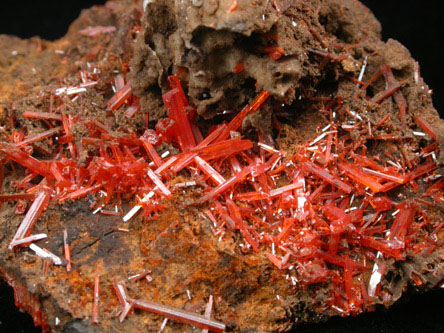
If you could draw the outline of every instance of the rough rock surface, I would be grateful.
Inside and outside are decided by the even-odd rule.
[[[185,67],[181,77],[190,100],[204,118],[219,121],[225,110],[237,112],[262,89],[269,90],[273,98],[260,113],[250,117],[243,123],[273,136],[278,148],[291,153],[314,134],[317,127],[324,125],[311,98],[330,95],[341,96],[345,107],[366,114],[374,124],[388,114],[393,114],[390,125],[379,128],[380,134],[404,135],[419,146],[422,139],[412,136],[413,114],[435,119],[432,125],[441,144],[444,140],[444,124],[433,107],[427,86],[417,74],[417,65],[405,47],[393,40],[380,41],[380,25],[368,9],[354,0],[277,1],[253,1],[239,0],[234,10],[233,1],[149,0],[144,15],[140,1],[117,0],[84,12],[63,39],[52,43],[37,39],[25,40],[0,35],[0,101],[1,141],[8,141],[11,119],[30,133],[39,132],[36,123],[22,117],[23,111],[47,111],[51,102],[48,96],[58,87],[79,83],[78,71],[98,67],[102,82],[112,81],[115,73],[128,73],[130,58],[134,92],[141,98],[141,112],[130,120],[123,118],[121,110],[112,114],[106,111],[106,101],[113,93],[103,87],[97,87],[66,107],[67,114],[94,114],[113,126],[124,125],[134,131],[144,130],[143,113],[149,113],[151,122],[166,115],[160,95],[167,90],[167,76]],[[14,203],[4,203],[0,213],[0,273],[11,283],[21,283],[41,305],[41,314],[33,313],[45,330],[60,332],[136,332],[158,330],[164,320],[160,316],[138,312],[120,324],[118,318],[119,304],[111,284],[147,269],[151,271],[152,282],[140,281],[130,285],[129,294],[133,297],[140,296],[201,313],[210,294],[215,296],[214,318],[225,323],[231,331],[286,331],[298,322],[319,321],[338,314],[327,302],[329,292],[334,286],[331,281],[295,289],[269,261],[264,254],[243,254],[239,249],[239,234],[233,232],[221,242],[212,234],[210,221],[202,217],[203,208],[187,206],[197,193],[176,193],[158,220],[147,223],[136,219],[127,225],[118,217],[91,214],[89,203],[82,200],[48,208],[33,230],[49,234],[43,243],[47,249],[59,255],[63,253],[63,230],[67,229],[72,250],[73,272],[68,274],[63,267],[51,267],[47,272],[41,260],[28,250],[10,251],[7,246],[24,216],[14,214]],[[408,290],[423,291],[437,286],[444,278],[444,248],[440,245],[433,253],[409,256],[404,262],[380,259],[388,268],[381,283],[383,291],[366,310],[392,305]],[[396,103],[389,99],[378,105],[367,101],[364,92],[347,77],[357,77],[366,56],[369,62],[363,80],[365,82],[384,64],[392,68],[408,103],[407,129],[399,125]],[[91,324],[94,277],[101,274],[100,325]],[[92,38],[79,35],[79,30],[98,25],[117,27],[115,32]],[[437,205],[429,209],[431,226],[437,226],[443,219],[443,206]],[[7,193],[14,178],[14,170],[6,164],[3,190]],[[271,124],[273,111],[283,125],[278,136],[274,133]],[[190,327],[168,322],[166,331],[196,330]],[[367,89],[373,94],[384,89],[384,81],[380,79]],[[277,60],[268,55],[280,46],[284,51]],[[77,128],[74,139],[80,141],[84,129]],[[232,71],[241,62],[245,68],[236,74]],[[403,195],[415,198],[415,192],[404,190]],[[391,150],[389,143],[380,145],[379,150]],[[444,166],[444,153],[442,149],[438,161]],[[117,228],[130,228],[130,233],[118,232]],[[419,287],[415,280],[419,277],[423,283]],[[442,232],[437,235],[440,243],[444,236]],[[178,175],[176,182],[187,180]],[[140,27],[140,32],[134,47],[134,40]],[[371,270],[365,278],[367,284]]]

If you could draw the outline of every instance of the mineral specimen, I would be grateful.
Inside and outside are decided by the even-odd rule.
[[[1,36],[2,51],[10,63],[0,71],[9,88],[1,90],[2,104],[0,143],[2,178],[0,225],[0,271],[16,291],[17,303],[33,315],[35,324],[54,331],[131,331],[184,330],[183,324],[217,332],[226,330],[286,331],[299,322],[318,321],[335,315],[348,316],[394,304],[409,287],[425,290],[438,286],[444,278],[443,221],[443,127],[415,62],[404,47],[394,40],[380,41],[380,25],[365,7],[353,0],[275,1],[234,1],[116,0],[82,13],[65,38],[53,43],[21,41]],[[12,48],[20,48],[25,58],[41,64],[30,78],[28,63],[12,58]]]

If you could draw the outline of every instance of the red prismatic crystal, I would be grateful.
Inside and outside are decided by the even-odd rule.
[[[29,245],[29,248],[34,251],[36,255],[42,258],[47,259],[48,259],[58,266],[61,266],[63,263],[62,259],[60,258],[56,255],[48,250],[44,248],[42,248],[33,243]],[[46,262],[49,264],[48,260]]]
[[[25,111],[22,115],[26,118],[38,119],[45,120],[62,121],[62,115],[53,113],[45,112],[41,112]]]
[[[187,154],[183,154],[182,156],[172,169],[175,174],[190,164],[195,158],[198,155],[203,159],[208,161],[221,158],[222,157],[228,157],[231,155],[242,152],[243,151],[252,148],[252,142],[249,140],[231,139],[233,140],[227,140],[209,145],[204,145],[202,144],[198,146],[189,153]]]
[[[357,167],[347,164],[339,164],[338,167],[342,170],[346,172],[349,177],[360,183],[366,187],[369,187],[372,191],[376,192],[380,192],[384,191],[384,186],[379,183],[377,179],[371,176],[366,174]]]
[[[315,253],[319,258],[324,260],[329,263],[343,267],[345,267],[346,263],[346,258],[345,258],[341,256],[329,253],[319,250]],[[367,270],[368,268],[364,265],[357,261],[349,259],[349,263],[353,269],[363,270]]]
[[[347,193],[351,193],[352,189],[351,187],[335,177],[325,170],[319,167],[313,163],[308,161],[303,163],[303,167],[309,172],[310,172],[323,179],[329,183],[337,187]]]
[[[413,180],[436,169],[438,167],[436,163],[434,162],[429,162],[418,167],[414,170],[406,174],[406,178],[409,180]]]
[[[152,144],[146,139],[145,138],[141,138],[141,140],[146,151],[147,151],[148,155],[153,162],[156,167],[157,168],[158,168],[162,165],[162,161],[156,150]]]
[[[226,210],[221,204],[219,201],[215,200],[215,208],[217,212],[220,216],[226,222],[230,229],[234,230],[235,228],[235,221],[227,214]]]
[[[399,211],[396,217],[390,230],[390,234],[389,239],[392,240],[398,240],[404,242],[405,237],[407,233],[407,231],[415,216],[417,209],[415,204],[410,202],[402,202],[398,207]]]
[[[25,217],[21,223],[16,233],[11,242],[12,244],[17,241],[21,240],[21,239],[30,235],[37,220],[40,216],[48,203],[50,196],[46,191],[41,191],[36,197],[33,203],[29,209]],[[10,248],[14,247],[10,244]]]
[[[156,132],[159,136],[165,138],[169,140],[171,140],[176,136],[175,123],[174,121],[168,118],[161,118],[163,119],[159,119],[155,126]]]
[[[189,152],[191,153],[182,154],[177,160],[174,164],[174,165],[171,169],[174,173],[178,173],[179,172],[193,162],[195,157],[199,155],[198,154],[197,152]]]
[[[282,260],[278,258],[274,255],[270,253],[268,253],[267,256],[270,261],[279,269],[283,269],[282,264]]]
[[[101,133],[108,134],[109,132],[109,130],[107,126],[97,119],[92,119],[94,120],[88,120],[84,122],[85,125],[92,128],[97,131]]]
[[[139,281],[140,280],[146,277],[150,274],[150,271],[148,270],[146,270],[138,274],[128,277],[128,281],[131,282]]]
[[[401,177],[394,175],[373,170],[366,168],[362,168],[363,171],[374,176],[382,178],[388,180],[400,183],[401,184],[402,184],[406,183],[407,179],[405,177]]]
[[[131,299],[127,300],[134,306],[134,308],[154,313],[159,314],[173,321],[186,324],[192,325],[203,329],[207,329],[213,332],[218,332],[222,333],[226,329],[225,325],[219,322],[207,319],[203,316],[190,312],[185,311],[180,309],[148,301],[144,301],[138,300]]]
[[[160,175],[167,170],[173,165],[177,162],[178,158],[177,156],[173,156],[163,163],[162,166],[161,166],[155,170],[155,173],[159,175]]]
[[[406,116],[408,108],[407,102],[404,96],[400,90],[399,90],[394,93],[394,98],[398,107],[400,111],[400,120],[402,128],[406,128]]]
[[[107,105],[107,109],[110,110],[118,110],[131,96],[131,86],[132,82],[133,81],[129,80],[122,90],[118,91],[108,102]]]
[[[68,273],[70,272],[72,267],[71,260],[71,255],[70,248],[68,242],[68,234],[66,230],[66,228],[63,232],[64,251],[65,258],[66,262],[66,269]]]
[[[59,202],[62,203],[68,200],[74,200],[83,197],[89,193],[96,192],[102,188],[102,184],[96,184],[96,185],[88,187],[83,188],[72,192],[64,196],[59,199]]]
[[[269,91],[262,90],[251,104],[247,105],[244,109],[235,116],[228,125],[225,131],[220,134],[219,140],[223,140],[229,137],[231,131],[237,131],[241,127],[242,123],[246,116],[259,110],[263,103],[267,100],[270,95]]]
[[[203,172],[214,181],[218,185],[219,185],[223,184],[226,180],[213,168],[205,161],[199,156],[195,156],[194,160],[199,169]]]
[[[61,131],[61,127],[57,127],[40,133],[34,136],[25,138],[24,140],[18,143],[16,143],[16,147],[21,148],[31,143],[39,141],[53,136],[57,134]]]
[[[136,101],[133,101],[132,105],[128,107],[126,111],[124,112],[124,116],[128,118],[133,118],[138,111],[139,111],[141,107],[140,108],[140,103],[137,99]]]
[[[5,142],[0,142],[0,151],[4,154],[10,159],[23,166],[35,173],[45,176],[51,175],[45,162],[42,162],[32,157],[28,154],[18,148],[13,144],[3,143]]]
[[[285,241],[290,234],[295,224],[296,220],[295,218],[285,218],[283,222],[283,226],[282,230],[277,237],[277,242]]]
[[[399,90],[400,86],[396,80],[391,69],[386,65],[385,64],[381,66],[381,72],[384,76],[386,80],[388,86],[387,89],[375,95],[370,101],[371,102],[379,104],[385,99],[391,96]]]
[[[428,134],[432,137],[433,140],[437,140],[437,135],[434,130],[432,126],[425,120],[422,117],[418,116],[414,116],[414,120],[417,124],[420,127]]]
[[[251,164],[251,165],[244,167],[241,172],[240,172],[222,184],[215,188],[210,192],[205,195],[201,198],[196,201],[197,204],[203,203],[209,200],[214,198],[220,194],[224,192],[232,186],[242,181],[253,171],[254,167],[256,167],[256,164]]]
[[[120,316],[119,317],[119,321],[122,322],[124,321],[128,314],[130,314],[133,312],[133,308],[131,304],[128,301],[128,297],[127,297],[124,285],[120,282],[113,284],[113,287],[123,308],[123,309]]]
[[[205,309],[205,313],[204,316],[209,320],[211,319],[211,315],[213,304],[213,296],[211,295],[210,294],[208,302]],[[202,329],[202,333],[208,333],[208,329],[204,329],[203,331]]]
[[[150,178],[161,191],[166,197],[171,197],[172,195],[171,191],[170,191],[160,179],[155,172],[148,168],[147,173]]]
[[[269,195],[271,198],[282,195],[283,193],[297,189],[301,188],[301,185],[296,183],[294,184],[290,184],[270,191]]]
[[[329,249],[329,253],[336,254],[338,250],[338,246],[340,239],[341,235],[344,231],[347,226],[352,223],[352,219],[350,215],[346,214],[342,209],[337,207],[333,204],[330,204],[325,207],[324,211],[324,215],[331,221],[330,225],[330,229],[331,233],[330,236]]]
[[[379,238],[374,238],[367,236],[361,236],[360,241],[360,245],[371,248],[381,252],[382,253],[387,256],[392,257],[399,260],[405,259],[403,255],[400,251],[404,248],[404,244],[400,242],[387,241],[387,240]]]
[[[353,270],[350,259],[349,258],[345,258],[344,274],[344,281],[347,298],[351,301],[352,301],[353,297],[353,288],[354,290],[353,283]]]
[[[36,234],[38,235],[33,235],[26,237],[23,238],[17,241],[14,241],[10,243],[10,246],[14,247],[16,246],[23,245],[27,245],[33,242],[39,241],[39,240],[47,238],[49,236],[46,234]]]
[[[124,308],[127,303],[128,303],[127,300],[125,289],[122,283],[120,282],[116,283],[113,283],[113,287],[118,297],[119,301]]]
[[[10,246],[14,247],[16,246],[29,244],[33,242],[47,238],[47,235],[45,234],[35,234],[37,235],[32,235],[10,243]]]
[[[207,137],[196,146],[197,149],[203,148],[216,141],[221,141],[221,139],[220,139],[223,135],[223,133],[226,133],[228,126],[224,123],[222,124],[217,126],[214,130],[209,133]]]
[[[392,86],[394,87],[390,87],[384,91],[379,93],[369,101],[371,102],[379,104],[385,99],[389,97],[399,90],[399,86]]]
[[[254,146],[250,140],[230,139],[232,140],[227,140],[209,145],[198,150],[199,156],[206,160],[210,160],[217,159],[223,157],[228,157],[231,155],[236,154],[248,149],[250,149]]]
[[[164,94],[162,96],[169,118],[175,122],[175,130],[181,150],[184,152],[186,152],[197,145],[191,128],[186,109],[189,106],[186,98],[178,80],[177,80],[175,88]]]
[[[393,202],[391,199],[386,196],[381,196],[383,197],[374,197],[370,199],[370,203],[373,208],[378,212],[383,212],[391,209],[392,208]]]
[[[190,119],[190,124],[196,144],[198,144],[204,140],[203,135],[199,127],[196,123],[195,119]]]
[[[441,179],[427,189],[425,195],[430,197],[433,198],[434,201],[444,203],[444,178],[441,178]]]
[[[262,192],[249,192],[245,193],[236,194],[234,199],[241,201],[250,202],[255,201],[268,200],[270,197],[270,195],[266,193]]]

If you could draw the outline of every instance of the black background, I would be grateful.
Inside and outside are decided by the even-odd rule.
[[[433,100],[442,117],[444,117],[444,72],[443,55],[444,29],[442,11],[444,0],[360,0],[373,11],[383,25],[383,39],[392,38],[397,39],[409,49],[416,60],[420,62],[422,75],[434,93]],[[314,325],[303,325],[294,332],[444,332],[444,291],[439,290],[410,298],[408,302],[402,302],[387,311],[381,311],[347,319],[335,318],[326,323]],[[0,34],[10,34],[25,38],[37,35],[45,39],[54,40],[63,36],[66,32],[70,23],[79,15],[81,9],[96,4],[102,4],[106,1],[88,0],[0,0]],[[4,284],[0,284],[0,332],[41,332],[32,326],[32,318],[17,311],[13,305],[12,290]]]

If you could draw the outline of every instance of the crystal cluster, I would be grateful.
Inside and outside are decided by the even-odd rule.
[[[427,213],[419,208],[417,200],[396,200],[386,195],[389,191],[404,186],[418,188],[417,179],[433,179],[433,172],[437,167],[433,157],[438,147],[435,141],[423,149],[416,159],[403,158],[386,164],[370,156],[365,141],[370,140],[397,140],[390,137],[379,138],[372,133],[376,126],[356,115],[352,127],[343,122],[349,115],[338,98],[331,98],[320,114],[329,125],[319,130],[319,135],[306,143],[292,156],[265,143],[261,134],[256,142],[236,136],[246,116],[259,110],[270,95],[264,90],[228,123],[215,125],[205,138],[195,122],[195,111],[188,102],[177,75],[169,77],[171,89],[163,97],[169,118],[161,119],[154,130],[148,129],[140,137],[134,133],[118,136],[113,135],[108,127],[97,119],[82,119],[55,113],[26,113],[25,117],[52,124],[50,129],[32,137],[14,135],[13,142],[0,144],[0,150],[8,160],[16,162],[27,169],[27,174],[16,186],[26,191],[20,194],[2,195],[1,200],[33,201],[10,244],[11,248],[23,246],[42,238],[32,234],[33,227],[51,200],[60,204],[92,195],[96,198],[91,207],[97,213],[121,215],[123,202],[135,198],[134,207],[123,218],[128,221],[141,210],[140,217],[153,219],[161,213],[164,200],[171,198],[178,187],[168,184],[175,174],[188,170],[194,185],[202,184],[205,193],[194,201],[194,205],[207,205],[206,215],[213,224],[215,237],[223,238],[228,232],[240,232],[244,240],[240,245],[243,252],[265,253],[275,267],[288,272],[287,278],[293,285],[307,285],[334,279],[336,287],[329,301],[331,307],[342,313],[359,313],[378,293],[383,269],[375,269],[367,282],[364,276],[380,256],[403,261],[408,253],[430,253],[436,247],[436,235],[440,226],[430,232]],[[117,110],[126,103],[131,109],[137,101],[131,94],[130,83],[120,83],[120,88],[108,103],[109,110]],[[48,139],[54,140],[52,157],[42,161],[32,157],[32,143]],[[380,71],[386,76],[388,89],[373,97],[375,103],[399,92],[391,70],[385,66]],[[149,303],[119,297],[126,314],[134,307],[164,314]],[[442,178],[430,185],[424,195],[443,203]],[[71,134],[72,125],[79,122],[86,124],[89,134],[76,145]],[[182,151],[174,156],[159,155],[155,147],[163,142],[175,144]],[[97,154],[88,156],[86,165],[79,165],[77,156],[87,146],[96,146]],[[434,140],[437,136],[425,119],[415,116],[416,125]],[[97,276],[94,300],[94,322],[98,323],[98,280]],[[69,250],[65,234],[65,265],[71,270]],[[32,185],[30,181],[38,176],[42,177],[38,185]],[[351,138],[352,129],[360,134],[356,141]],[[48,255],[59,265],[63,261],[54,255]],[[201,321],[202,328],[210,327],[207,322]],[[120,296],[122,286],[116,285],[117,292]],[[400,113],[401,120],[406,114]]]

